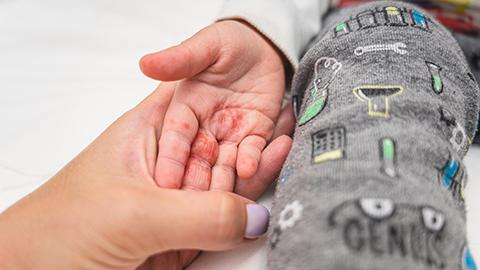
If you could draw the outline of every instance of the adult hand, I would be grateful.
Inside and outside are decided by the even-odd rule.
[[[162,129],[164,116],[173,93],[171,85],[167,83],[162,85],[139,105],[121,117],[64,168],[44,185],[15,204],[0,215],[0,269],[180,269],[189,264],[197,253],[189,249],[212,250],[229,249],[264,233],[268,222],[268,212],[254,202],[231,193],[216,191],[201,192],[158,188],[154,182],[153,176],[157,157],[158,139]],[[274,158],[260,162],[258,171],[264,182],[272,181],[282,164],[291,142],[287,136],[278,142],[281,147],[267,149],[263,152]]]
[[[276,141],[274,129],[278,122],[285,85],[285,72],[281,57],[272,44],[247,24],[236,21],[222,21],[207,27],[177,46],[143,57],[140,63],[143,72],[152,78],[165,81],[182,80],[170,85],[175,89],[175,94],[166,114],[165,126],[160,136],[157,167],[154,178],[160,187],[206,190],[234,191],[240,195],[251,196],[257,171],[262,157],[269,159],[276,157],[265,156],[264,150],[267,143],[271,142],[271,147],[277,149],[283,146],[283,142]],[[283,132],[290,133],[294,124],[292,111],[287,109],[281,118],[286,119]]]

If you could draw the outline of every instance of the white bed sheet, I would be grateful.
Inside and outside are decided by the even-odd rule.
[[[221,4],[221,0],[207,0],[199,1],[187,0],[165,1],[157,0],[131,1],[109,0],[42,0],[0,0],[0,211],[4,209],[39,186],[72,158],[101,132],[112,121],[137,103],[155,87],[157,83],[144,77],[139,71],[137,61],[144,53],[158,50],[176,44],[213,20]],[[205,252],[189,269],[195,270],[210,269],[265,269],[265,239],[260,239],[235,250],[224,252]],[[480,231],[474,229],[480,227],[480,196],[476,195],[480,190],[480,147],[474,147],[466,158],[471,183],[467,192],[470,243],[474,254],[480,255]],[[269,207],[272,195],[271,190],[260,201]]]

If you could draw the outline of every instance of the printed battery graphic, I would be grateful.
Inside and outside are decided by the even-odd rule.
[[[381,155],[382,160],[383,164],[382,167],[382,171],[386,174],[391,177],[396,177],[397,175],[395,163],[396,152],[395,145],[394,141],[390,138],[384,138],[380,141]]]
[[[438,94],[440,94],[443,90],[443,83],[440,75],[441,67],[433,63],[427,61],[426,64],[431,75],[432,85],[433,90]]]
[[[345,136],[345,129],[342,127],[338,127],[336,128],[322,130],[317,132],[312,135],[313,145],[313,163],[319,163],[330,160],[335,160],[344,158]]]

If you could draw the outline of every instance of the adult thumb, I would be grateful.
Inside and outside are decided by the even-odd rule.
[[[174,249],[224,250],[233,248],[248,240],[257,238],[266,232],[269,220],[269,213],[266,208],[247,199],[231,193],[216,191],[193,191],[162,189],[155,189],[148,197],[149,202],[144,203],[147,213],[145,223],[150,225],[151,235],[154,235],[149,244],[151,254]]]
[[[140,61],[140,67],[143,73],[147,76],[154,79],[164,81],[173,81],[182,79],[192,77],[214,64],[217,59],[221,46],[218,31],[213,28],[216,27],[212,25],[203,29],[190,38],[184,41],[180,44],[158,52],[145,55]]]

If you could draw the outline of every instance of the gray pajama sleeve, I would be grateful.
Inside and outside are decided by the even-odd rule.
[[[293,146],[277,184],[269,234],[268,267],[273,270],[294,269],[350,270],[419,269],[477,270],[466,241],[465,210],[463,193],[467,179],[467,173],[462,161],[474,136],[479,114],[479,89],[460,48],[449,32],[434,19],[416,6],[396,1],[377,1],[331,14],[325,21],[324,28],[301,61],[293,82],[293,89],[297,122]]]

